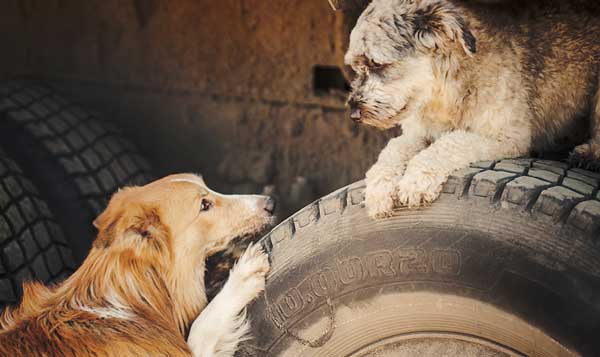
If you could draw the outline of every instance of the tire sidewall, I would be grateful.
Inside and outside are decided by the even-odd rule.
[[[431,208],[419,211],[405,211],[386,221],[375,221],[365,216],[363,203],[354,205],[344,194],[341,199],[351,203],[332,214],[326,214],[326,205],[321,201],[299,213],[288,226],[279,227],[267,238],[272,257],[272,269],[264,296],[252,307],[253,325],[257,335],[255,348],[272,353],[283,351],[293,343],[326,344],[327,336],[299,341],[304,326],[302,321],[320,320],[329,309],[335,312],[338,307],[358,302],[367,303],[379,294],[423,291],[468,298],[488,304],[526,321],[566,347],[585,352],[599,348],[592,344],[594,331],[598,331],[599,311],[593,302],[598,293],[593,288],[598,280],[572,265],[558,247],[568,237],[548,220],[518,217],[512,211],[502,210],[487,203],[443,197]],[[292,232],[293,237],[282,237],[282,232]]]

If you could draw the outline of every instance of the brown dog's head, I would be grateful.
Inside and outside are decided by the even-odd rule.
[[[180,174],[166,177],[142,187],[128,187],[117,192],[110,201],[107,208],[94,222],[99,232],[89,256],[82,268],[92,274],[105,274],[100,278],[102,286],[107,286],[103,295],[119,299],[111,305],[124,305],[139,300],[150,302],[152,295],[157,302],[169,297],[179,327],[183,328],[196,315],[206,302],[204,290],[204,262],[206,257],[224,249],[234,239],[259,233],[273,223],[274,200],[266,196],[252,195],[224,195],[210,190],[199,176],[188,174]],[[164,302],[150,305],[164,305]]]
[[[117,192],[111,199],[107,208],[93,223],[100,233],[94,244],[96,248],[106,248],[123,246],[128,249],[163,248],[178,256],[188,254],[197,258],[204,258],[224,249],[232,239],[255,234],[263,230],[273,222],[274,201],[270,197],[257,195],[224,195],[210,190],[200,176],[189,174],[180,174],[166,177],[142,187],[128,187]],[[133,240],[139,243],[133,246],[128,243]]]
[[[409,117],[416,116],[421,106],[432,97],[436,81],[445,80],[451,65],[455,65],[461,56],[472,56],[476,50],[475,38],[466,24],[458,9],[447,0],[373,0],[360,17],[350,36],[350,44],[345,59],[346,64],[353,68],[356,74],[348,102],[353,120],[384,129],[395,126]]]

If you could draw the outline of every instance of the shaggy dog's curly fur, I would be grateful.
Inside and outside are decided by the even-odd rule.
[[[273,222],[273,203],[267,196],[222,195],[208,189],[200,177],[188,174],[170,176],[142,187],[132,187],[121,190],[113,196],[107,208],[95,222],[99,232],[92,249],[80,268],[65,283],[49,288],[37,283],[25,283],[23,300],[19,308],[6,310],[0,318],[0,356],[233,356],[239,342],[244,339],[249,327],[243,312],[246,306],[264,290],[265,276],[269,269],[268,257],[257,246],[251,246],[237,263],[220,293],[208,305],[204,285],[204,267],[206,257],[225,248],[232,239],[260,232]]]
[[[439,196],[443,184],[451,172],[477,161],[512,158],[555,149],[585,141],[576,129],[589,123],[591,130],[589,141],[575,148],[573,158],[585,163],[600,158],[600,116],[598,60],[600,56],[600,10],[591,1],[503,1],[496,5],[494,1],[442,0],[373,0],[360,17],[351,35],[346,61],[357,72],[349,102],[354,120],[385,129],[401,124],[403,135],[390,141],[366,176],[366,204],[372,216],[390,215],[396,205],[414,207],[431,202]]]

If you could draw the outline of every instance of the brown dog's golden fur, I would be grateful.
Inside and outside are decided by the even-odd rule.
[[[7,309],[0,319],[0,356],[72,356],[93,355],[97,356],[192,355],[184,336],[186,331],[207,303],[203,285],[204,261],[206,256],[224,248],[230,240],[240,235],[256,232],[271,222],[271,212],[260,207],[266,199],[262,196],[225,196],[210,191],[199,178],[193,175],[175,175],[140,188],[128,188],[115,195],[106,210],[95,222],[100,232],[88,256],[79,269],[65,282],[55,287],[46,287],[38,283],[24,283],[23,303],[15,309]],[[248,201],[260,209],[249,209]]]

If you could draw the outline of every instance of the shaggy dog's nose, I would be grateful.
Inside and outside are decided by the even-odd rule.
[[[273,214],[275,210],[276,206],[276,201],[272,197],[268,197],[265,202],[264,210],[271,214]]]
[[[362,117],[362,114],[360,109],[358,108],[354,108],[353,110],[352,108],[351,114],[350,116],[352,120],[356,122],[360,122]]]
[[[360,122],[361,121],[362,113],[358,103],[354,97],[352,97],[348,100],[348,104],[351,110],[351,112],[350,116],[352,120],[356,122]]]

